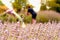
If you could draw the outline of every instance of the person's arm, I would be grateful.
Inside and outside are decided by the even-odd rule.
[[[5,13],[7,13],[11,15],[15,16],[13,12],[13,10],[8,9],[8,11],[7,9]]]
[[[28,8],[27,15],[31,14],[30,13],[30,10]]]
[[[27,15],[29,15],[29,12],[27,12]]]
[[[9,9],[5,11],[7,12],[6,13],[12,14],[12,11],[14,11]]]

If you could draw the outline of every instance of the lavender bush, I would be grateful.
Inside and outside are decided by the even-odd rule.
[[[50,23],[50,22],[42,24],[44,23],[29,24],[26,24],[26,27],[24,28],[21,27],[20,22],[13,23],[12,21],[12,23],[6,22],[4,22],[4,25],[0,20],[0,40],[60,40],[60,22],[58,23],[54,22]]]

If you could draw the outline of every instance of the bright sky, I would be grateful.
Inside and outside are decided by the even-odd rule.
[[[40,5],[41,0],[28,0],[28,3],[34,6],[34,8],[32,8],[36,11],[34,12],[38,12],[40,9],[41,3]],[[12,6],[11,2],[10,4],[11,1],[14,2],[14,0],[1,0],[4,5],[5,3],[5,7],[6,5],[9,9],[13,9]]]
[[[33,5],[35,7],[33,8],[37,13],[40,9],[41,3],[40,5],[41,0],[28,0],[29,4]]]
[[[2,2],[7,8],[12,9],[13,9],[11,2],[14,2],[14,0],[1,0]]]

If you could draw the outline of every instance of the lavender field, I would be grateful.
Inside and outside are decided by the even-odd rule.
[[[60,40],[60,22],[58,23],[54,22],[50,23],[51,22],[46,23],[42,23],[30,24],[26,24],[26,27],[24,28],[22,28],[19,22],[15,23],[13,23],[5,22],[4,25],[1,21],[0,24],[0,40]]]
[[[0,40],[60,40],[60,1],[58,0],[0,0]],[[35,16],[34,12],[35,13],[36,12],[37,13],[36,20],[36,24],[31,24],[32,22],[32,16]],[[23,24],[24,22],[25,24],[25,27],[23,27],[22,28],[22,24],[24,26]],[[30,12],[28,11],[30,8]],[[31,13],[28,15],[26,14]],[[20,22],[21,21],[21,24]],[[23,23],[22,22],[23,21]]]

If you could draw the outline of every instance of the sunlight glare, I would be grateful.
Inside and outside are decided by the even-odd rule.
[[[40,5],[41,0],[28,0],[29,4],[30,4],[34,6],[33,10],[34,8],[35,12],[38,12],[40,10],[41,4]]]

